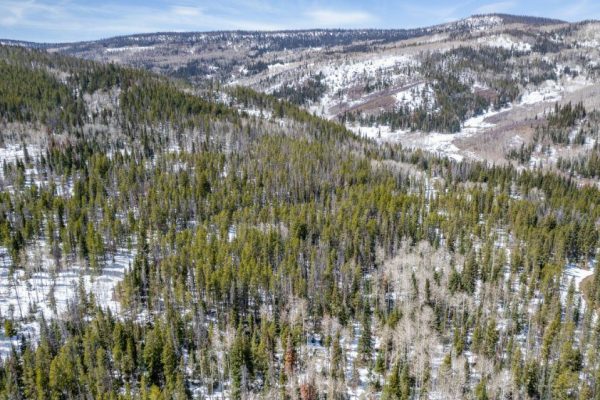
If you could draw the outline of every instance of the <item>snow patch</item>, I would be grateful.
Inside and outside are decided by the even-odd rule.
[[[508,50],[514,50],[523,52],[527,52],[531,51],[532,46],[528,43],[521,41],[517,40],[511,36],[505,35],[493,35],[495,36],[482,37],[477,40],[478,43],[492,47],[501,48]]]
[[[432,103],[435,95],[432,86],[422,83],[414,86],[405,90],[400,91],[394,95],[396,102],[397,106],[407,106],[411,111],[423,105],[425,101]]]
[[[15,320],[18,333],[17,336],[10,338],[0,334],[0,357],[5,357],[19,336],[35,341],[39,330],[38,317],[42,316],[47,320],[58,317],[69,311],[70,304],[79,296],[81,290],[94,296],[96,303],[105,309],[109,309],[114,313],[119,313],[120,306],[114,295],[114,290],[133,262],[134,254],[126,249],[118,249],[115,254],[108,255],[101,271],[96,272],[75,263],[60,268],[56,266],[47,244],[43,241],[28,249],[26,268],[13,268],[11,258],[6,248],[0,248],[0,317]]]
[[[559,101],[562,97],[563,87],[556,82],[557,81],[547,80],[535,90],[530,90],[526,93],[522,95],[520,104],[525,105],[531,105],[543,102],[552,102]]]
[[[105,51],[107,53],[128,52],[136,53],[138,52],[147,51],[155,49],[155,46],[123,46],[125,47],[106,48]]]

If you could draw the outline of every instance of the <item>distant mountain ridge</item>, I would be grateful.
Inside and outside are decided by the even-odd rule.
[[[533,25],[540,25],[563,24],[568,22],[562,20],[535,16],[523,16],[499,13],[475,14],[466,18],[452,22],[417,28],[379,29],[375,28],[361,29],[310,29],[288,30],[228,30],[218,31],[160,32],[142,33],[127,35],[121,35],[89,41],[48,43],[28,41],[22,41],[15,39],[0,39],[1,43],[11,45],[20,45],[33,48],[53,48],[59,46],[83,46],[93,44],[102,44],[107,45],[129,41],[133,43],[147,43],[159,41],[161,37],[178,38],[184,41],[194,41],[201,37],[219,37],[231,35],[257,35],[267,37],[273,37],[283,34],[307,34],[312,37],[317,32],[319,37],[327,37],[338,38],[338,44],[344,44],[343,38],[349,35],[358,35],[365,39],[375,40],[383,38],[401,40],[420,35],[451,29],[458,23],[472,19],[483,19],[493,17],[498,17],[505,23],[519,23]]]

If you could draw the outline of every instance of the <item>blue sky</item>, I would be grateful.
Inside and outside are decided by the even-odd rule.
[[[600,19],[600,0],[531,0],[527,1],[507,0],[459,0],[451,1],[429,0],[414,1],[396,0],[325,0],[188,0],[167,1],[161,0],[138,0],[126,1],[102,0],[0,0],[0,38],[47,42],[75,41],[96,39],[125,34],[162,31],[196,31],[241,29],[250,30],[302,29],[307,28],[406,28],[431,25],[458,19],[474,14],[498,12],[559,18],[570,21],[589,19]]]

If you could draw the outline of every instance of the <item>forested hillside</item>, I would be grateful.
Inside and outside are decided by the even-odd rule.
[[[10,46],[0,46],[0,154],[3,162],[0,183],[0,323],[0,398],[13,399],[406,399],[600,399],[600,274],[597,270],[600,208],[600,192],[563,174],[476,162],[462,162],[359,137],[336,122],[322,119],[290,103],[241,87],[197,91],[193,86],[143,71]],[[538,130],[539,143],[565,139],[554,131],[591,116],[581,105],[558,108]],[[505,96],[515,96],[508,84]]]

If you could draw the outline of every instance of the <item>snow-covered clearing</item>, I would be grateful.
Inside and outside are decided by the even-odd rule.
[[[435,98],[435,94],[433,89],[431,86],[424,83],[421,83],[404,90],[397,92],[394,96],[396,100],[396,104],[399,106],[403,106],[408,107],[411,111],[423,105],[426,101],[432,105]]]
[[[584,279],[588,277],[593,275],[594,271],[591,269],[584,269],[577,265],[573,264],[568,264],[565,268],[563,275],[563,279],[561,285],[561,298],[563,301],[566,299],[569,288],[572,282],[576,293],[581,293],[581,284]]]
[[[25,161],[28,157],[31,161],[37,159],[39,151],[39,148],[35,146],[30,144],[25,146],[18,144],[8,144],[4,147],[0,147],[0,166],[14,164],[18,161]],[[4,169],[0,167],[0,175],[4,177]]]
[[[509,104],[508,106],[502,109],[498,110],[489,110],[482,114],[477,116],[472,117],[464,121],[461,131],[461,135],[470,135],[475,134],[485,129],[491,128],[495,126],[495,125],[486,121],[486,119],[493,116],[503,112],[508,111],[513,107]]]
[[[81,262],[75,262],[67,266],[57,267],[45,242],[40,242],[29,248],[25,262],[26,268],[12,268],[12,260],[6,248],[0,248],[0,317],[14,320],[17,332],[14,337],[6,337],[4,332],[0,333],[0,357],[6,356],[12,344],[16,344],[21,336],[35,341],[39,331],[38,318],[42,316],[47,320],[58,317],[69,311],[70,304],[79,296],[82,289],[87,295],[92,294],[98,305],[115,313],[119,313],[119,304],[114,294],[114,289],[123,278],[133,260],[134,255],[132,251],[121,248],[114,254],[108,254],[101,271],[94,271],[81,265]]]
[[[390,55],[378,58],[348,61],[338,64],[332,63],[321,67],[318,72],[323,74],[325,83],[328,89],[317,108],[325,111],[325,115],[329,115],[329,110],[338,104],[345,103],[350,106],[360,104],[363,99],[349,98],[346,90],[354,87],[358,85],[364,85],[367,80],[384,77],[391,82],[399,82],[406,78],[403,68],[417,64],[415,60],[409,56],[405,55]]]
[[[427,133],[419,132],[412,132],[408,130],[399,130],[393,131],[388,125],[384,125],[368,127],[356,125],[348,125],[347,127],[357,135],[368,138],[383,141],[394,141],[402,143],[406,148],[418,148],[451,158],[457,161],[461,161],[464,157],[459,148],[453,142],[457,137],[464,136],[459,133],[455,134],[432,132]]]
[[[134,53],[136,52],[147,51],[155,49],[155,46],[123,46],[125,47],[106,48],[105,51],[107,53],[126,52],[130,52]]]
[[[247,108],[238,109],[240,113],[245,113],[253,117],[265,119],[271,119],[272,115],[273,115],[272,111],[267,109]]]
[[[520,104],[525,105],[531,105],[543,102],[553,102],[558,101],[562,98],[562,94],[564,90],[562,86],[555,81],[551,80],[547,80],[541,85],[536,88],[529,89],[521,98]]]
[[[508,50],[512,50],[524,52],[528,52],[531,51],[531,44],[518,40],[511,36],[502,34],[504,35],[498,35],[482,37],[477,40],[478,43],[492,47],[501,48]]]
[[[449,133],[429,132],[430,133],[418,132],[413,132],[409,130],[392,130],[389,125],[369,126],[362,126],[355,124],[349,124],[347,127],[356,134],[360,136],[383,141],[396,141],[401,143],[408,148],[418,148],[435,153],[442,156],[446,156],[457,161],[462,161],[466,154],[453,142],[458,139],[470,137],[496,125],[486,121],[487,118],[509,110],[513,106],[509,106],[500,110],[490,110],[480,115],[467,119],[463,124],[461,131],[453,134]],[[473,157],[472,153],[467,155]]]

